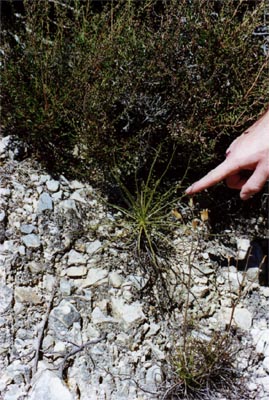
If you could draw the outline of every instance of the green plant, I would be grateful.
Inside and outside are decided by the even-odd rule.
[[[173,359],[175,375],[175,384],[166,392],[162,398],[163,400],[176,398],[181,399],[212,399],[214,395],[219,392],[229,394],[229,398],[238,399],[239,393],[239,389],[235,384],[238,373],[235,363],[235,356],[238,350],[235,346],[233,339],[226,333],[215,332],[212,337],[204,338],[199,336],[195,337],[189,334],[184,343],[178,349]]]
[[[137,173],[135,177],[135,194],[134,196],[120,178],[117,168],[114,171],[114,177],[121,191],[126,207],[113,204],[113,207],[123,213],[125,220],[123,223],[127,228],[130,234],[129,239],[134,245],[139,256],[143,252],[147,252],[153,265],[158,268],[160,267],[158,259],[163,248],[167,253],[172,242],[169,242],[169,235],[174,227],[178,227],[178,223],[174,222],[171,213],[174,205],[182,199],[183,195],[179,197],[177,193],[182,187],[182,181],[165,190],[162,189],[163,180],[171,165],[175,150],[172,154],[168,163],[160,176],[156,178],[154,171],[157,161],[161,155],[161,147],[159,147],[155,154],[148,173],[146,181],[137,179]]]
[[[15,24],[11,27],[3,24],[2,45],[4,52],[2,67],[2,124],[6,134],[12,133],[27,141],[39,159],[54,171],[90,179],[93,165],[101,166],[108,180],[114,154],[129,181],[125,180],[129,190],[133,178],[135,161],[137,156],[147,172],[147,161],[152,147],[163,146],[162,162],[168,162],[170,150],[176,143],[177,151],[166,178],[181,176],[185,169],[191,153],[193,168],[188,171],[190,181],[198,172],[202,173],[223,156],[223,147],[252,122],[266,105],[268,78],[266,67],[268,60],[263,54],[262,43],[253,33],[262,22],[265,1],[184,1],[147,0],[139,3],[135,0],[99,3],[91,0],[84,1],[24,0],[24,11],[19,19],[14,8],[13,13]],[[17,2],[10,1],[11,13]]]

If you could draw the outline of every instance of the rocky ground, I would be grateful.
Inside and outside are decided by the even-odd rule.
[[[147,259],[140,260],[126,244],[129,232],[121,214],[108,208],[101,199],[99,192],[88,184],[68,180],[63,176],[55,180],[32,159],[16,160],[16,150],[10,148],[8,137],[0,141],[0,382],[0,398],[4,400],[132,400],[177,398],[168,391],[178,380],[172,363],[181,347],[183,333],[207,339],[216,331],[224,331],[229,325],[233,313],[230,333],[237,347],[234,363],[241,375],[240,386],[246,386],[244,394],[239,395],[237,389],[224,394],[216,391],[210,395],[212,399],[269,399],[269,289],[266,285],[266,262],[263,266],[263,277],[255,263],[246,271],[239,268],[245,258],[251,234],[243,229],[236,232],[232,229],[217,237],[209,234],[209,229],[199,216],[179,223],[171,239],[176,250],[168,259],[168,266],[162,274],[163,280],[151,271]],[[267,223],[261,215],[251,228],[253,232]],[[182,206],[186,214],[188,206]],[[188,314],[184,313],[188,303]]]

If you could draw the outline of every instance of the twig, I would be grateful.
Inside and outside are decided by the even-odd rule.
[[[88,346],[96,344],[106,339],[107,335],[107,333],[105,333],[98,338],[90,340],[83,344],[79,346],[76,346],[76,348],[72,350],[67,354],[65,356],[61,364],[60,369],[60,378],[63,379],[63,375],[65,367],[65,364],[68,359],[69,358],[88,347]]]
[[[56,279],[53,288],[48,305],[47,306],[47,310],[42,322],[42,325],[38,335],[35,352],[34,363],[32,369],[32,376],[36,373],[42,344],[44,333],[53,304],[54,299],[55,295],[58,285],[58,279]]]

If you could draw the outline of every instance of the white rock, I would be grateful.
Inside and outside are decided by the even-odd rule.
[[[109,278],[108,276],[109,283],[112,287],[116,288],[120,288],[122,284],[123,280],[122,276],[118,273],[115,271],[113,271],[109,273]]]
[[[12,382],[13,378],[14,377],[10,376],[11,375],[6,372],[8,371],[3,371],[0,375],[0,393],[5,391],[4,390],[6,389],[7,385],[8,385]]]
[[[29,234],[22,237],[22,240],[24,244],[27,248],[39,248],[41,244],[39,236],[35,234]]]
[[[24,397],[25,392],[21,386],[13,383],[9,385],[6,392],[5,391],[5,395],[2,399],[0,396],[1,400],[19,400],[23,397]]]
[[[61,293],[65,296],[69,296],[71,293],[71,282],[68,280],[63,278],[63,279],[60,280],[60,289]]]
[[[160,325],[157,324],[153,322],[150,323],[150,328],[148,332],[147,332],[145,336],[148,337],[154,336],[159,332],[161,328]]]
[[[256,351],[258,354],[262,354],[266,357],[269,357],[269,329],[265,329],[261,331],[259,330],[254,330],[252,331],[252,335],[254,339],[254,343],[256,344]]]
[[[34,289],[29,287],[22,287],[16,286],[15,289],[15,297],[16,301],[22,303],[41,304],[42,301],[40,296],[36,293]]]
[[[237,258],[240,260],[244,260],[247,254],[247,252],[250,246],[250,241],[249,239],[241,238],[236,238],[237,250]]]
[[[68,265],[84,265],[87,263],[87,259],[85,255],[81,253],[74,250],[71,250],[68,254]]]
[[[56,202],[62,199],[63,195],[63,194],[62,190],[59,191],[55,193],[52,193],[52,196],[51,196],[54,202]]]
[[[61,341],[57,341],[55,344],[54,348],[54,352],[58,353],[62,353],[65,352],[66,348],[65,343]]]
[[[0,211],[0,222],[3,222],[5,219],[6,215],[4,211]]]
[[[51,192],[54,193],[58,191],[60,183],[58,182],[60,181],[54,180],[50,180],[46,182],[47,189]]]
[[[51,196],[47,193],[45,192],[41,194],[37,203],[36,210],[37,213],[41,213],[44,211],[48,210],[52,210],[53,208],[53,202]]]
[[[81,318],[79,313],[73,304],[68,301],[63,299],[57,307],[53,308],[50,314],[49,319],[49,327],[56,335],[57,339],[63,340],[69,333],[69,329],[75,324],[73,323],[79,322]]]
[[[237,293],[240,288],[241,284],[242,285],[244,278],[241,272],[237,271],[236,272],[228,270],[223,272],[222,271],[223,278],[224,276],[226,286],[228,290],[229,291],[233,291],[231,292]]]
[[[64,200],[60,202],[59,201],[58,207],[61,212],[61,210],[65,212],[71,211],[74,211],[77,215],[78,217],[79,215],[76,205],[75,201],[71,199],[66,199],[68,200]]]
[[[267,298],[269,298],[269,287],[260,287],[260,293]]]
[[[10,136],[6,136],[2,138],[1,137],[0,144],[0,153],[1,155],[5,153],[6,152],[11,141],[11,136],[9,135]]]
[[[21,256],[23,256],[27,253],[26,252],[25,246],[21,245],[22,246],[18,246],[18,251]]]
[[[2,283],[0,283],[0,314],[2,314],[9,310],[12,304],[13,298],[13,290],[7,286]]]
[[[9,197],[11,193],[10,189],[6,188],[0,188],[0,197]]]
[[[57,375],[51,371],[45,370],[40,373],[34,384],[29,396],[29,400],[74,400],[74,398],[71,394],[67,388]]]
[[[210,291],[209,287],[207,285],[203,285],[199,284],[201,285],[194,285],[191,290],[191,293],[196,296],[194,297],[200,298],[204,298]]]
[[[112,298],[111,301],[112,311],[112,315],[116,318],[123,322],[126,328],[128,328],[134,324],[137,324],[143,322],[146,318],[142,310],[142,306],[139,302],[135,302],[131,304],[126,304],[122,298]]]
[[[93,311],[92,310],[91,319],[92,323],[96,325],[99,324],[110,322],[115,322],[117,321],[113,318],[109,316],[107,316],[103,313],[99,307],[95,307]]]
[[[160,350],[159,346],[155,345],[150,341],[150,343],[148,340],[151,350],[152,354],[156,360],[160,361],[164,361],[167,357],[167,356],[164,351]]]
[[[163,374],[161,369],[158,365],[154,365],[148,369],[146,375],[146,383],[151,386],[154,386],[161,383],[163,380]]]
[[[263,362],[263,366],[266,372],[269,373],[269,356],[268,356],[264,358]]]
[[[234,320],[237,326],[242,329],[245,330],[247,330],[251,328],[252,324],[252,315],[250,311],[244,308],[236,308],[235,311],[234,316]]]
[[[75,267],[75,266],[67,269],[67,276],[71,277],[72,278],[79,277],[83,276],[87,274],[87,268],[85,266],[81,266]]]
[[[265,391],[269,393],[269,376],[266,376],[262,377],[256,378],[256,381],[258,385],[262,385],[264,390]],[[268,394],[267,396],[263,397],[262,396],[262,400],[268,400],[269,398]]]
[[[30,224],[21,224],[20,229],[21,233],[27,234],[31,234],[34,231],[35,227],[34,225]]]
[[[47,350],[53,347],[54,343],[54,338],[50,335],[46,335],[43,340],[42,343],[42,348],[43,350]]]
[[[46,174],[41,174],[39,178],[39,184],[41,184],[41,185],[45,183],[49,180],[51,179],[50,175]]]
[[[87,202],[82,196],[80,191],[78,190],[76,191],[75,192],[71,194],[70,199],[72,199],[79,202],[86,204],[87,204]]]
[[[233,326],[235,325],[241,329],[246,330],[250,329],[252,325],[252,315],[249,310],[248,310],[244,308],[236,308],[234,312],[232,324]],[[232,312],[232,308],[230,307],[222,307],[220,311],[218,313],[218,318],[219,322],[225,325],[229,325],[231,318]]]
[[[85,187],[85,185],[83,183],[76,180],[72,180],[74,181],[71,181],[69,185],[71,189],[75,190],[77,189],[81,189]]]
[[[93,241],[95,242],[87,243],[86,246],[86,250],[87,254],[92,255],[98,251],[102,246],[102,243],[98,240]]]
[[[88,272],[87,278],[82,282],[82,288],[85,288],[91,286],[99,286],[107,282],[108,280],[108,271],[100,268],[91,268]]]

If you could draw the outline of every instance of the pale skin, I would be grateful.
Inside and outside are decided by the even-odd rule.
[[[212,186],[225,179],[229,188],[240,190],[240,196],[242,200],[247,200],[262,189],[269,177],[269,108],[255,123],[235,140],[230,145],[226,152],[226,159],[214,169],[201,179],[189,187],[186,191],[187,195],[192,195]]]

